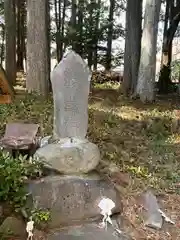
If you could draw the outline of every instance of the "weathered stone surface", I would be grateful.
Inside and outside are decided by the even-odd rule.
[[[7,217],[0,226],[0,234],[10,234],[14,236],[23,237],[23,239],[25,239],[26,233],[26,228],[25,224],[22,220],[12,216],[11,217]]]
[[[88,119],[88,104],[89,86],[91,75],[89,70],[86,64],[82,58],[77,54],[72,51],[66,55],[53,71],[51,75],[51,79],[53,92],[54,106],[54,138],[57,139],[68,137],[76,137],[81,139],[85,138],[87,133]]]
[[[146,225],[153,228],[160,229],[161,229],[163,222],[162,216],[160,212],[159,211],[159,206],[156,198],[155,195],[151,194],[153,193],[149,191],[144,194],[144,204],[147,211],[147,218],[145,222]]]
[[[60,240],[58,239],[67,240],[111,240],[131,240],[124,234],[118,234],[110,225],[106,231],[104,228],[100,228],[97,224],[87,224],[82,226],[77,226],[69,227],[69,228],[62,231],[57,231],[49,234],[47,237],[48,240]]]
[[[62,173],[66,174],[87,173],[96,168],[100,160],[100,153],[98,147],[94,144],[86,140],[83,141],[74,139],[72,144],[70,139],[66,138],[57,143],[48,144],[43,147],[38,149],[35,156],[39,158],[36,160],[42,162],[46,165],[45,166],[56,170]]]
[[[72,222],[80,222],[85,220],[89,221],[93,218],[98,219],[102,217],[100,214],[100,209],[98,205],[101,199],[105,197],[112,199],[116,206],[112,211],[115,213],[122,212],[122,203],[119,194],[113,187],[109,182],[100,179],[98,175],[92,175],[88,176],[61,176],[47,177],[38,181],[34,181],[29,184],[29,192],[32,193],[32,198],[36,208],[48,209],[50,212],[51,220],[49,224],[50,227],[58,227],[72,224]]]
[[[6,125],[6,129],[4,137],[0,140],[1,145],[6,149],[30,149],[33,147],[35,147],[37,139],[36,138],[39,127],[37,124],[33,124],[15,123],[10,123]]]

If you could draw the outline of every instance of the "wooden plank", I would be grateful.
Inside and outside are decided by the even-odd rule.
[[[0,104],[8,104],[12,103],[12,99],[10,95],[0,95]]]

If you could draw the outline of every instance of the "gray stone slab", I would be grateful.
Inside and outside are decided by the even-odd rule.
[[[48,225],[53,228],[70,225],[74,222],[78,221],[81,223],[86,220],[93,218],[101,219],[102,217],[100,213],[101,209],[97,206],[102,198],[110,198],[114,202],[116,206],[112,211],[116,213],[122,212],[122,204],[121,199],[119,194],[110,182],[103,180],[97,175],[96,175],[82,176],[55,176],[47,177],[38,181],[34,181],[30,183],[29,187],[29,191],[31,194],[32,200],[34,204],[37,209],[47,209],[50,211],[51,221]]]
[[[144,194],[144,204],[147,211],[147,218],[145,222],[146,225],[152,228],[159,229],[163,228],[162,227],[163,221],[161,213],[159,211],[159,206],[155,195],[150,191],[149,191]]]
[[[83,226],[78,226],[70,227],[67,229],[61,231],[57,231],[49,234],[47,238],[49,240],[93,240],[129,240],[131,239],[124,234],[118,234],[112,227],[108,227],[107,230],[103,228],[98,227],[98,225],[96,224],[87,224]]]

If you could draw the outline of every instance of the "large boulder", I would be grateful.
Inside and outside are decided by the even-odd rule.
[[[99,163],[100,159],[100,152],[97,146],[87,140],[83,140],[83,141],[77,139],[73,139],[73,142],[68,142],[71,141],[68,137],[64,139],[60,139],[62,140],[57,143],[54,143],[48,144],[43,147],[38,149],[35,155],[38,161],[42,162],[45,166],[53,169],[65,174],[87,173],[96,168],[96,167]]]
[[[23,219],[19,219],[13,216],[10,216],[6,218],[0,226],[0,235],[4,235],[5,236],[9,235],[21,237],[24,239],[26,239],[27,234],[26,233],[26,228],[25,223],[21,220]]]
[[[37,209],[42,209],[49,210],[50,214],[50,218],[49,227],[52,228],[69,225],[73,222],[81,222],[86,220],[89,221],[103,218],[102,217],[98,205],[101,199],[104,197],[112,199],[116,205],[114,209],[113,208],[113,213],[122,213],[122,203],[119,194],[109,182],[101,179],[98,175],[91,175],[89,176],[56,176],[46,177],[43,179],[36,181],[32,181],[29,185],[29,193],[31,193],[29,197],[29,202],[30,204],[34,203],[34,207]]]

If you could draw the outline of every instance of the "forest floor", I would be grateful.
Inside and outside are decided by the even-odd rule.
[[[103,161],[110,167],[118,167],[121,174],[119,177],[119,184],[126,184],[120,189],[124,205],[124,210],[125,228],[133,237],[133,239],[172,240],[180,239],[180,141],[180,134],[172,132],[172,125],[174,117],[174,110],[178,110],[178,99],[165,99],[158,100],[153,104],[143,104],[136,100],[127,99],[121,96],[116,89],[116,86],[106,85],[97,86],[91,93],[89,103],[89,119],[88,138],[99,146]],[[49,100],[45,102],[32,95],[19,95],[11,105],[5,105],[0,107],[0,136],[4,135],[5,126],[8,121],[20,121],[28,123],[38,123],[41,127],[42,135],[46,136],[52,133],[53,112],[52,97],[50,96]],[[143,209],[140,197],[145,190],[151,189],[157,197],[161,208],[175,223],[175,226],[169,223],[163,224],[162,230],[154,230],[144,226],[143,215]]]

